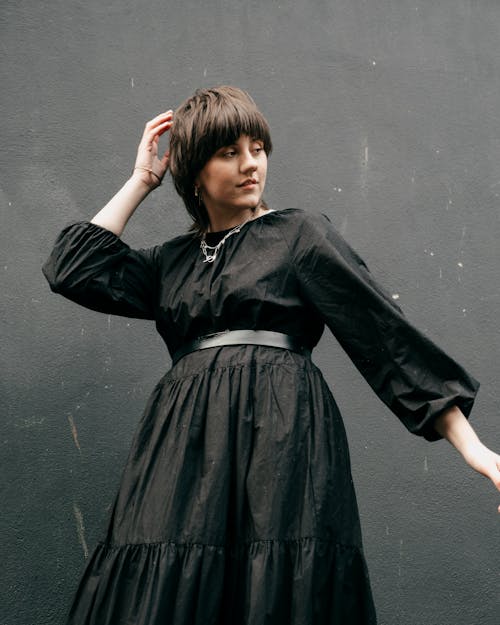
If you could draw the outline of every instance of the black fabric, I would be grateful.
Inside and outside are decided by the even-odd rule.
[[[135,436],[105,540],[96,547],[77,592],[68,623],[76,625],[265,625],[372,625],[375,618],[362,546],[346,438],[339,410],[319,370],[309,358],[280,348],[247,345],[212,348],[188,354],[164,375],[152,393]],[[430,440],[438,438],[432,422],[444,409],[457,404],[468,416],[479,384],[407,321],[392,299],[377,285],[363,262],[334,229],[325,216],[287,208],[266,214],[252,221],[226,240],[214,263],[204,263],[197,238],[187,234],[148,250],[133,250],[109,231],[84,221],[63,229],[43,270],[53,290],[93,310],[155,320],[170,353],[199,336],[230,329],[272,330],[300,337],[310,349],[316,345],[326,323],[371,386],[409,430]],[[225,233],[213,233],[208,243],[215,244]]]

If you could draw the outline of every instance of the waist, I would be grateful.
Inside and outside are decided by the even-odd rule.
[[[306,347],[300,338],[285,334],[273,331],[261,330],[227,330],[225,331],[216,333],[200,337],[181,346],[172,356],[172,364],[174,365],[183,357],[189,353],[203,349],[233,345],[259,345],[279,348],[288,350],[302,354],[309,357],[311,353],[310,349]]]

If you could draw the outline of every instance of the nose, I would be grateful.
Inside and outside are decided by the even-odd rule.
[[[250,150],[246,150],[242,152],[242,156],[240,166],[242,172],[248,172],[248,171],[252,172],[256,171],[258,166],[257,164],[257,160],[254,154]]]

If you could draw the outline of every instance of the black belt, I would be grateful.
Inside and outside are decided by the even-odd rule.
[[[304,346],[299,338],[278,332],[261,330],[227,330],[225,331],[216,333],[200,337],[180,347],[172,356],[172,364],[175,365],[181,358],[187,354],[198,350],[221,346],[246,344],[267,346],[281,348],[300,353],[310,357],[310,350]]]

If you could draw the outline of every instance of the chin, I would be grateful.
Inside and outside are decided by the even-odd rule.
[[[256,197],[258,198],[252,199],[249,198],[248,205],[248,207],[252,210],[256,210],[261,204],[262,198],[261,196]]]

